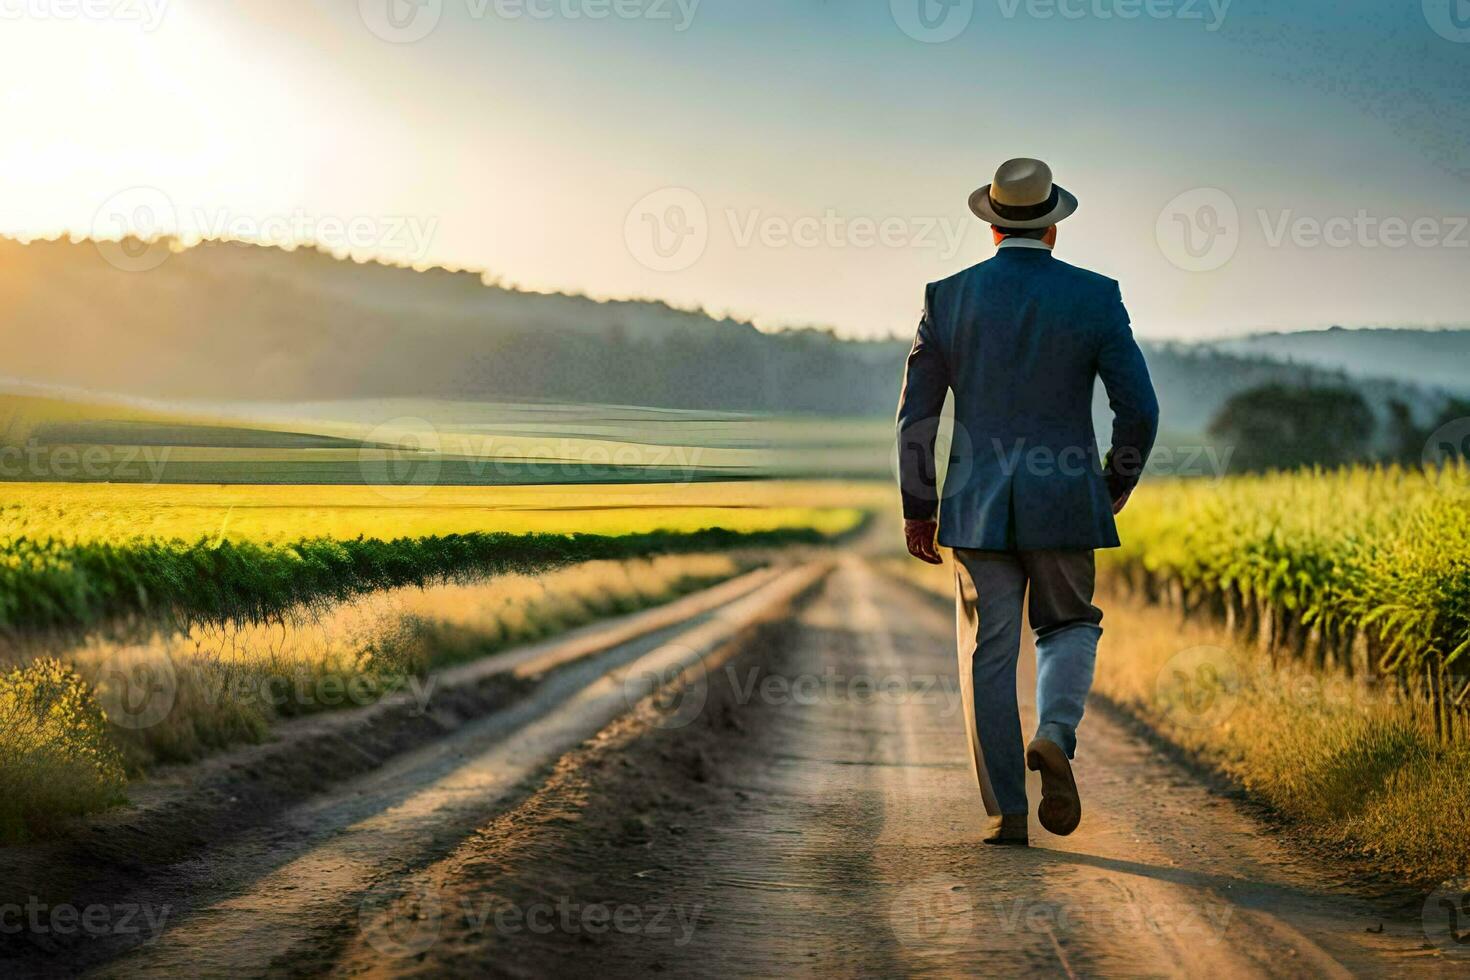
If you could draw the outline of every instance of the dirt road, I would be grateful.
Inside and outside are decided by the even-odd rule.
[[[100,975],[571,975],[620,976],[863,975],[1253,976],[1450,975],[1464,965],[1427,946],[1416,916],[1356,895],[1330,868],[1282,843],[1262,823],[1147,747],[1116,720],[1094,710],[1084,723],[1077,765],[1086,817],[1073,837],[1052,838],[1033,821],[1031,849],[996,849],[977,844],[983,816],[966,753],[952,650],[953,614],[851,555],[842,559],[812,597],[744,644],[659,637],[561,677],[538,711],[496,716],[430,752],[414,753],[292,810],[245,840],[220,845],[194,872],[197,886],[158,940],[99,966]],[[642,702],[631,714],[618,704],[635,672],[687,661],[692,651],[703,668],[691,688]]]
[[[1322,867],[1294,857],[1255,821],[1156,755],[1114,721],[1096,713],[1087,720],[1078,773],[1088,815],[1076,835],[1059,840],[1033,824],[1031,850],[993,849],[976,844],[982,817],[966,754],[950,652],[952,618],[854,559],[843,564],[780,642],[720,673],[719,723],[661,729],[626,746],[592,777],[570,771],[530,807],[528,819],[502,821],[417,878],[414,902],[398,907],[388,923],[402,927],[429,902],[439,913],[432,935],[393,951],[378,932],[356,942],[338,965],[347,971],[440,973],[480,969],[524,975],[586,969],[600,976],[671,975],[1312,976],[1433,974],[1445,963],[1424,948],[1418,922],[1388,919],[1373,905],[1337,891]]]

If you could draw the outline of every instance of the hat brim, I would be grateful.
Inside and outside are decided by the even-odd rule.
[[[1058,197],[1056,206],[1046,214],[1032,219],[1018,220],[1003,218],[993,210],[989,194],[992,184],[987,184],[975,191],[969,198],[970,209],[976,216],[990,224],[1008,228],[1023,229],[1043,229],[1059,222],[1073,214],[1078,209],[1078,199],[1059,185],[1053,185]]]

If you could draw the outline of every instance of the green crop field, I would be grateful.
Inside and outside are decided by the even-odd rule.
[[[1328,472],[1308,471],[1215,481],[1160,481],[1145,484],[1119,519],[1123,548],[1102,553],[1103,564],[1155,599],[1171,592],[1190,609],[1211,610],[1276,647],[1315,661],[1425,677],[1437,700],[1447,672],[1462,675],[1470,650],[1470,468],[1463,464],[1429,472],[1392,468],[1355,468]]]
[[[24,838],[119,801],[129,773],[262,737],[280,716],[315,708],[217,696],[223,685],[282,680],[306,686],[349,679],[375,696],[410,676],[605,616],[664,602],[768,560],[759,548],[831,542],[892,501],[891,487],[871,480],[831,479],[883,473],[887,425],[752,418],[607,406],[518,405],[418,401],[279,406],[155,405],[31,393],[0,395],[0,638],[0,834],[0,839]],[[143,729],[113,717],[127,678],[168,676],[178,695],[166,718]],[[771,479],[798,472],[825,480]]]
[[[553,567],[578,561],[814,542],[851,530],[886,496],[884,487],[867,484],[811,484],[777,481],[730,484],[602,485],[559,487],[418,487],[410,500],[386,498],[374,487],[316,486],[145,486],[86,484],[11,484],[0,512],[0,628],[73,627],[138,614],[258,623],[302,604],[339,600],[374,589]]]
[[[877,426],[615,406],[388,400],[283,405],[175,403],[166,405],[32,389],[0,395],[0,628],[68,627],[139,615],[254,623],[304,603],[338,600],[379,588],[649,554],[818,541],[853,528],[881,499],[870,484],[771,480],[773,474],[872,475],[885,465]]]

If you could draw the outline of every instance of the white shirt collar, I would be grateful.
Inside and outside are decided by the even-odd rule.
[[[997,248],[1005,248],[1009,247],[1042,249],[1051,250],[1051,246],[1040,240],[1013,236],[1003,239]]]

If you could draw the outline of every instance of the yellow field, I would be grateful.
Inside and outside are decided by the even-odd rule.
[[[658,530],[691,531],[715,526],[741,532],[808,526],[832,534],[854,527],[864,510],[892,507],[896,495],[886,484],[865,482],[748,482],[636,485],[474,487],[266,486],[133,485],[32,483],[4,484],[0,516],[0,543],[23,537],[69,543],[131,541],[136,539],[289,542],[313,537],[389,539],[474,532],[625,534]]]

